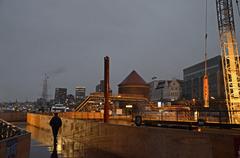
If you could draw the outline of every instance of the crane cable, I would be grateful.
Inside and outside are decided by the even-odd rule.
[[[208,22],[207,24],[208,20],[207,18],[208,14],[208,9],[207,0],[206,0],[206,4],[205,8],[206,6],[205,11],[205,34],[204,45],[204,49],[205,63],[205,75],[207,75],[207,40],[208,36],[207,29]]]
[[[239,18],[240,16],[240,11],[239,2],[240,1],[236,0],[237,7]]]

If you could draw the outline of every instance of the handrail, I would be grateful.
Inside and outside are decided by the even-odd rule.
[[[22,135],[27,134],[27,132],[21,129],[16,126],[13,125],[1,119],[0,120],[0,141],[4,140],[8,138],[15,137],[13,136],[18,136]]]

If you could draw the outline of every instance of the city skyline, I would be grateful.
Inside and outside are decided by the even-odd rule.
[[[55,87],[67,87],[73,95],[74,86],[80,85],[85,86],[88,93],[94,91],[95,87],[103,77],[103,58],[108,55],[110,58],[110,73],[111,87],[115,93],[117,86],[132,70],[136,70],[146,81],[150,81],[153,76],[163,79],[182,78],[183,74],[182,70],[187,67],[203,60],[204,56],[203,52],[204,34],[204,6],[205,1],[189,1],[185,0],[159,1],[152,0],[146,1],[142,0],[136,1],[132,0],[112,1],[107,0],[97,1],[84,0],[80,1],[72,0],[68,1],[62,0],[43,1],[33,0],[10,1],[4,0],[0,2],[0,19],[1,23],[0,30],[0,71],[1,75],[0,84],[0,101],[29,100],[35,100],[41,96],[42,90],[42,82],[44,73],[49,74],[49,94],[53,95]],[[208,46],[209,58],[220,54],[219,48],[215,5],[214,1],[209,1],[208,16]],[[239,42],[239,31],[240,33],[239,17],[235,13],[236,31]]]

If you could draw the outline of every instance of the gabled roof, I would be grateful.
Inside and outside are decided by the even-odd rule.
[[[140,76],[135,70],[131,72],[118,86],[129,85],[145,85],[147,84],[141,76]]]

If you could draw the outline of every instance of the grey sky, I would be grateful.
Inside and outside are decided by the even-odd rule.
[[[153,75],[161,79],[182,78],[182,69],[191,65],[203,59],[204,17],[204,5],[205,0],[0,0],[0,101],[19,100],[33,100],[41,95],[43,74],[47,72],[50,76],[49,83],[49,95],[53,97],[55,87],[64,87],[68,88],[69,92],[73,93],[74,87],[78,85],[86,86],[88,92],[94,91],[96,85],[103,76],[103,57],[109,54],[111,61],[111,85],[115,92],[118,84],[134,69],[141,74],[146,81],[150,81]],[[219,54],[217,24],[216,17],[215,0],[209,0],[208,30],[209,34],[208,45],[209,56],[212,57]],[[239,35],[239,17],[236,16],[237,37]]]

